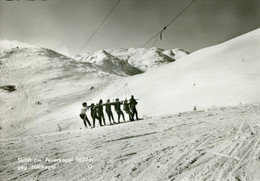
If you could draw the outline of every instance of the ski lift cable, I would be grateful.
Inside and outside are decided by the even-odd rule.
[[[124,87],[124,91],[122,97],[122,98],[126,98],[127,94],[127,90],[125,85]]]
[[[112,88],[109,92],[108,97],[114,97],[115,93],[116,94],[114,90]]]
[[[126,81],[127,82],[123,84],[117,88],[117,91],[110,91],[110,94],[109,92],[108,97],[123,98],[123,97],[127,98],[128,95],[131,96],[131,92],[129,87],[128,84],[129,80],[130,82],[131,77]]]
[[[119,93],[119,91],[118,91],[116,92],[115,93],[113,96],[114,96],[114,99],[118,97]]]
[[[125,86],[125,87],[129,88],[128,89],[131,96],[131,92],[129,87],[128,86],[129,81],[130,81],[133,76],[130,76],[128,80],[126,81]]]
[[[126,85],[126,98],[129,96],[127,95],[131,96],[131,93],[127,84]]]
[[[122,97],[120,96],[124,95],[125,89],[124,91],[125,87],[126,86],[121,86],[117,92],[116,90],[114,96],[117,97]]]
[[[131,92],[129,87],[128,86],[128,82],[130,81],[131,77],[130,77],[124,85],[123,87],[124,87],[123,97],[124,95],[126,99],[128,95],[129,93],[129,96],[131,96]]]
[[[121,95],[120,96],[120,97],[124,97],[125,95],[126,89],[124,85],[123,90],[123,91]]]
[[[127,99],[128,95],[128,89],[126,84],[125,88],[126,90],[125,95],[125,99]]]
[[[114,88],[118,90],[116,91],[112,89],[111,90],[108,95],[108,97],[117,97],[120,93],[124,87],[122,86],[118,86],[120,87],[116,87]]]
[[[160,34],[170,25],[180,16],[193,4],[196,0],[192,0],[192,2],[187,6],[178,14],[161,30],[156,34],[147,42],[140,48],[142,48],[155,38],[156,36]],[[130,76],[125,85],[127,86],[130,94],[131,96],[131,92],[129,87],[128,86],[129,81],[130,81],[133,76]],[[159,38],[159,36],[155,41],[153,46],[155,45]]]
[[[157,37],[152,46],[153,48],[154,46],[157,42],[159,39],[159,37]]]
[[[125,98],[126,100],[128,95],[128,90],[126,85],[125,88],[125,96],[124,94]]]
[[[117,96],[122,97],[128,98],[127,97],[129,91],[128,90],[128,88],[127,83],[125,84],[123,84],[117,92]]]
[[[130,95],[132,95],[132,94],[129,87],[128,88]]]
[[[160,34],[171,24],[181,15],[197,0],[192,0],[192,2],[187,6],[178,14],[161,30],[157,33],[148,41],[142,46],[142,48],[155,38],[158,34]],[[118,1],[108,14],[98,27],[91,36],[85,44],[81,49],[78,54],[79,54],[88,43],[94,35],[106,20],[116,7],[119,4],[120,0],[118,0]],[[129,87],[128,86],[128,82],[131,80],[132,76],[130,76],[125,85],[121,87],[119,91],[111,93],[116,96],[121,96],[120,93],[123,89],[123,95],[127,94],[129,90],[129,92],[131,96],[131,92]],[[159,37],[155,40],[154,45],[158,41]]]
[[[87,41],[82,47],[78,53],[79,55],[80,53],[90,41],[93,37],[95,34],[103,24],[108,18],[112,13],[118,4],[119,4],[120,0],[118,0],[118,1],[113,7],[107,15],[96,29],[92,34]]]
[[[125,84],[125,96],[124,94],[125,98],[126,100],[129,92],[127,84]]]
[[[167,24],[164,28],[157,33],[149,40],[142,46],[142,48],[155,38],[155,37],[161,33],[171,24],[181,15],[197,0],[192,0],[192,2],[187,6],[178,14]]]
[[[127,87],[128,93],[129,91],[129,96],[131,96],[131,92],[129,87],[128,86],[129,85],[126,85]]]
[[[121,86],[119,90],[114,92],[113,96],[116,98],[121,94],[122,88]]]

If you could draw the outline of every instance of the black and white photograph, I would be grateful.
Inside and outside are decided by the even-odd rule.
[[[151,181],[260,181],[260,0],[0,0],[0,181]]]

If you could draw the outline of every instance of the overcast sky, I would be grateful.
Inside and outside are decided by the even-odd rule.
[[[33,1],[25,0],[16,0],[10,1],[0,0],[0,39],[16,40],[41,47],[45,47],[64,52],[68,51],[72,55],[78,52],[118,0],[37,0]],[[166,49],[179,48],[189,51],[194,51],[202,48],[220,43],[260,27],[260,0],[195,0],[197,1],[164,31],[162,40],[158,40],[155,46]],[[140,47],[172,20],[181,11],[192,1],[190,0],[121,0],[117,7],[84,49],[82,53],[90,52],[102,49],[113,48],[123,48]],[[155,41],[153,41],[145,47],[151,47]]]

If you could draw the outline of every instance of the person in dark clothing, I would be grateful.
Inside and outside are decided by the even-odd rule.
[[[118,98],[117,98],[115,103],[114,103],[116,114],[117,112],[118,118],[118,123],[120,123],[120,116],[122,115],[124,121],[125,123],[125,119],[124,114],[120,107],[122,103],[123,104],[124,103],[120,102]]]
[[[99,110],[99,106],[98,102],[95,106],[96,118],[98,119],[100,126],[103,126],[101,119],[101,117],[99,115],[98,108]]]
[[[95,115],[96,114],[95,111],[94,107],[95,107],[94,103],[91,103],[90,108],[90,113],[93,120],[93,123],[95,118],[96,118]]]
[[[126,98],[123,104],[123,109],[129,116],[129,121],[133,121],[133,116],[131,110],[130,112],[129,104],[127,100]]]
[[[87,103],[85,102],[81,104],[83,105],[82,106],[80,115],[79,115],[81,119],[82,119],[86,129],[87,127],[87,122],[90,126],[91,128],[91,125],[88,118],[86,114],[88,107],[87,108]]]
[[[129,101],[130,108],[132,113],[132,118],[134,121],[134,116],[136,116],[136,120],[139,120],[138,115],[138,113],[136,109],[137,102],[135,98],[134,100],[134,96],[132,95],[130,100]]]
[[[110,99],[108,99],[105,105],[107,107],[105,109],[109,119],[110,125],[115,124],[117,123],[114,121],[114,119],[113,114],[111,109],[111,105],[112,105],[110,101]],[[112,124],[111,119],[112,117],[113,122]]]
[[[95,124],[97,118],[99,121],[99,117],[98,119],[96,108],[97,109],[94,103],[93,102],[90,106],[92,121],[93,119],[93,127],[95,127]]]
[[[100,120],[100,125],[102,126],[106,125],[105,119],[103,111],[103,104],[104,106],[102,99],[100,99],[99,103],[97,105],[98,108],[97,108],[99,120]],[[103,120],[103,125],[102,123]]]

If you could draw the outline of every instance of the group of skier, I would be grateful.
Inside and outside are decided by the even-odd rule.
[[[116,98],[115,102],[110,102],[109,98],[106,103],[103,103],[102,99],[100,99],[99,103],[96,104],[92,103],[89,107],[86,102],[82,103],[81,114],[80,112],[80,117],[83,121],[84,124],[87,129],[87,123],[93,129],[96,125],[96,120],[98,120],[100,125],[101,126],[105,126],[106,124],[105,118],[103,110],[103,106],[105,106],[105,110],[107,114],[107,116],[109,120],[110,125],[116,124],[120,123],[120,119],[122,115],[124,122],[126,122],[124,114],[122,110],[121,109],[121,105],[123,105],[123,109],[129,116],[129,121],[134,121],[134,117],[138,120],[139,120],[138,115],[136,108],[137,102],[133,95],[132,95],[130,99],[130,100],[125,99],[124,101],[120,101],[118,100],[120,99]],[[118,121],[116,123],[111,108],[113,105],[116,113],[117,113],[118,117]],[[86,113],[89,108],[90,110],[90,114],[92,118],[93,122],[93,126],[91,124]]]

